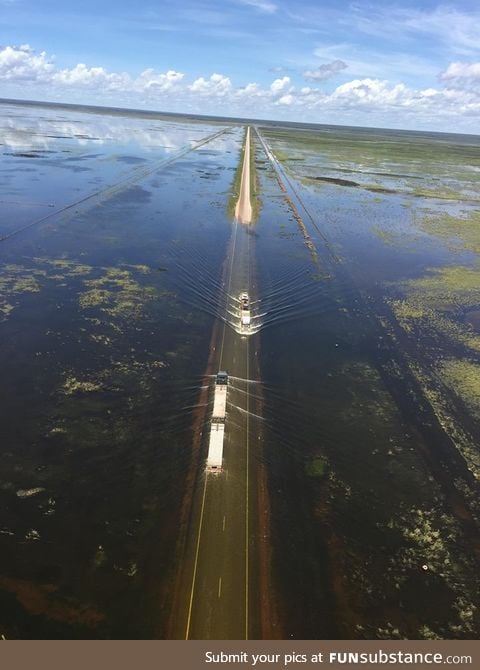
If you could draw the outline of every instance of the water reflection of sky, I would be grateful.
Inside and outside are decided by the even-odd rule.
[[[147,153],[152,152],[168,155],[195,143],[207,135],[220,130],[222,126],[209,124],[185,123],[174,121],[135,118],[131,116],[109,116],[108,111],[104,114],[69,111],[67,119],[63,110],[45,109],[12,105],[4,105],[0,118],[0,137],[4,147],[13,151],[48,151],[60,140],[69,140],[82,147],[101,147],[105,150],[108,146],[123,147]]]
[[[107,113],[102,114],[56,109],[4,104],[0,106],[0,188],[3,196],[0,200],[0,235],[9,233],[42,217],[46,206],[55,210],[80,200],[91,194],[122,184],[126,187],[143,179],[162,166],[165,160],[174,159],[181,151],[195,146],[199,141],[223,130],[226,126],[194,122],[122,116]],[[197,168],[204,170],[215,163],[219,155],[238,152],[238,140],[244,130],[237,128],[208,142],[187,155]]]

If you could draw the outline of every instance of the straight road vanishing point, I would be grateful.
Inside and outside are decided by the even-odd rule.
[[[252,217],[252,211],[250,187],[250,126],[247,130],[245,143],[244,158],[242,170],[240,193],[235,210],[235,219],[241,223],[247,224],[251,223]]]
[[[233,408],[233,420],[226,419],[222,472],[218,474],[205,473],[199,476],[193,502],[192,529],[187,543],[178,613],[178,635],[190,639],[249,639],[250,584],[249,575],[250,548],[249,507],[249,435],[254,419],[249,416],[249,384],[240,382],[243,392],[239,394],[229,381],[229,402],[242,406],[243,411]],[[242,224],[251,224],[252,212],[250,188],[250,127],[246,132],[240,191],[236,206],[226,283],[227,294],[233,296],[250,289],[251,276],[251,236]],[[250,344],[255,337],[243,337],[225,324],[219,330],[219,342],[214,346],[218,354],[215,362],[216,370],[226,370],[230,377],[248,380],[255,364],[254,347]],[[183,633],[179,630],[184,620]]]

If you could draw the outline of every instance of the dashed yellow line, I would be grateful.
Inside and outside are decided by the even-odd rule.
[[[249,625],[249,392],[249,387],[247,382],[247,390],[246,407],[247,411],[246,430],[246,478],[245,539],[245,639],[248,639]],[[194,567],[190,595],[187,622],[185,636],[185,640],[189,639],[197,572],[199,553],[203,524],[208,476],[206,474],[203,492],[199,526],[196,548]],[[235,255],[238,223],[234,223],[234,235],[227,293],[227,300],[230,293]],[[226,330],[226,323],[224,323],[219,363],[220,370],[222,364]],[[246,363],[246,377],[248,383],[249,375],[249,342],[247,338],[246,349],[247,360]],[[220,576],[218,586],[218,598],[221,598],[222,586],[222,579]],[[225,516],[223,522],[223,530],[225,530]],[[250,239],[248,239],[248,244],[250,247]],[[228,479],[228,470],[226,473]]]

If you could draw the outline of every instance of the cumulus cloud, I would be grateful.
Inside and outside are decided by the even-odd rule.
[[[346,102],[350,105],[363,104],[373,104],[383,106],[386,104],[395,105],[405,104],[410,100],[411,94],[410,90],[403,84],[398,84],[392,87],[388,85],[388,81],[384,80],[372,79],[367,78],[362,80],[358,79],[351,81],[339,86],[330,96],[331,101],[337,101],[341,100]]]
[[[173,89],[183,78],[185,74],[172,70],[162,74],[150,68],[145,70],[137,77],[133,78],[127,73],[110,72],[102,67],[89,67],[81,62],[71,69],[56,69],[52,59],[44,51],[37,55],[28,44],[17,47],[8,46],[0,51],[0,80],[14,82],[20,84],[28,82],[40,84],[48,84],[53,87],[64,89],[85,89],[102,92],[135,93],[149,94],[153,92],[163,92]]]
[[[304,78],[308,80],[319,81],[323,81],[333,77],[339,72],[347,68],[347,64],[343,61],[339,59],[337,59],[329,63],[320,65],[319,67],[313,70],[308,70],[303,73]]]
[[[8,46],[0,51],[0,78],[5,80],[28,81],[32,81],[47,80],[50,76],[54,69],[53,63],[48,59],[46,51],[36,55],[29,45],[24,45],[17,47]]]
[[[65,86],[105,90],[111,92],[136,92],[146,94],[169,91],[184,78],[184,74],[171,70],[165,73],[159,73],[150,68],[142,72],[137,78],[133,78],[127,73],[110,73],[102,67],[93,67],[89,68],[84,64],[78,64],[74,68],[61,70],[53,73],[51,79],[53,83]]]
[[[175,87],[175,85],[181,82],[185,75],[182,73],[172,70],[170,70],[165,73],[157,73],[153,68],[148,68],[142,72],[135,82],[135,86],[141,90],[167,91]]]
[[[162,72],[149,68],[135,76],[125,72],[114,72],[100,66],[89,66],[81,63],[71,68],[59,69],[45,52],[35,53],[28,45],[0,48],[0,78],[3,94],[12,97],[34,97],[71,101],[80,99],[85,102],[134,106],[140,103],[168,111],[189,111],[215,114],[221,108],[223,114],[275,118],[279,115],[295,120],[354,122],[360,125],[371,119],[401,126],[410,121],[412,127],[440,125],[460,130],[463,118],[464,128],[472,128],[480,112],[480,88],[472,82],[480,82],[480,64],[476,62],[452,62],[439,78],[440,85],[417,89],[398,83],[392,84],[383,77],[357,78],[343,83],[328,93],[314,86],[297,87],[288,75],[275,79],[269,84],[260,84],[254,81],[242,86],[235,86],[227,75],[218,73],[188,81],[183,73],[173,70]],[[322,81],[327,68],[340,70],[340,63],[334,61],[316,70],[312,81]]]
[[[480,62],[474,62],[470,63],[466,62],[452,62],[445,71],[440,74],[440,78],[443,80],[467,79],[472,80],[480,80]]]
[[[240,98],[244,97],[245,98],[261,97],[263,94],[261,87],[256,83],[250,83],[243,87],[237,89],[235,95]]]
[[[222,97],[226,96],[233,87],[229,78],[220,74],[214,73],[208,80],[202,77],[195,80],[193,84],[188,87],[190,91],[201,94],[202,95]]]
[[[84,64],[80,63],[72,69],[66,69],[55,72],[52,76],[52,81],[61,85],[91,88],[95,88],[100,86],[107,90],[117,90],[122,91],[133,85],[130,76],[126,74],[109,73],[102,67],[95,67],[89,68]]]
[[[285,105],[289,106],[290,105],[294,102],[294,98],[292,94],[287,94],[282,96],[277,100],[275,104],[280,105]]]
[[[282,77],[284,78],[281,78],[274,80],[270,86],[270,89],[273,94],[276,94],[281,92],[285,90],[285,89],[290,83],[290,77],[286,76]]]

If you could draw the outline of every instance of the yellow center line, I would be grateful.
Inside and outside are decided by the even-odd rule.
[[[247,385],[247,416],[246,457],[247,461],[246,484],[246,557],[245,561],[246,571],[245,610],[245,629],[246,627],[245,639],[248,639],[248,592],[249,570],[248,540],[249,530],[248,525],[249,521],[248,516],[248,498],[249,476],[248,468],[249,456],[249,390]],[[187,621],[185,639],[189,639],[194,597],[199,553],[203,524],[208,476],[206,474],[203,492],[199,526],[196,548],[195,558]],[[234,227],[234,233],[229,276],[227,292],[227,302],[230,294],[237,238],[238,223],[235,220]],[[219,369],[221,369],[222,365],[227,323],[224,323],[219,362]],[[246,367],[247,381],[249,377],[249,345],[247,340],[246,348],[247,350],[247,362]],[[220,599],[223,578],[219,577],[218,596]],[[225,516],[223,522],[223,531],[225,528]],[[248,247],[250,247],[250,238],[248,238]],[[250,272],[250,257],[249,259],[249,274]],[[228,480],[228,471],[225,472]]]
[[[206,492],[207,486],[208,477],[206,474],[205,479],[202,501],[199,529],[197,541],[195,560],[191,591],[190,596],[189,607],[186,630],[185,637],[186,641],[189,639],[190,627],[193,603],[197,569],[199,552],[201,537],[205,505]]]

